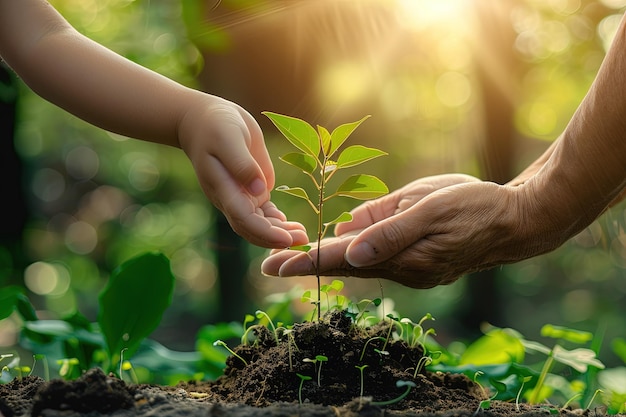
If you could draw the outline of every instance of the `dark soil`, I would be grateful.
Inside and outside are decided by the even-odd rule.
[[[151,416],[169,417],[180,416],[286,416],[321,417],[376,416],[494,416],[550,416],[550,408],[520,404],[518,411],[514,403],[492,401],[489,409],[479,408],[481,400],[486,398],[482,388],[463,375],[421,371],[414,375],[423,353],[421,348],[412,348],[400,340],[384,344],[389,328],[382,325],[366,330],[355,330],[351,319],[339,312],[322,321],[296,324],[291,332],[280,331],[276,333],[258,325],[254,342],[234,348],[238,356],[229,357],[224,375],[214,381],[194,381],[181,383],[175,387],[128,384],[97,369],[90,370],[74,381],[54,380],[47,382],[37,377],[25,377],[0,386],[0,417],[37,416],[53,417],[98,416],[106,415],[120,417]],[[558,410],[560,416],[596,415],[598,410]],[[409,381],[415,384],[406,397],[393,403],[408,387],[396,387],[397,381]],[[326,355],[327,361],[314,363],[304,360]],[[361,397],[361,372],[357,367],[363,367],[363,393]],[[302,385],[298,374],[310,377]]]

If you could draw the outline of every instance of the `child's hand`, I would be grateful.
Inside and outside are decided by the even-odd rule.
[[[302,224],[287,221],[285,216],[270,200],[270,191],[274,186],[274,170],[266,148],[261,130],[254,118],[242,108],[231,102],[214,96],[204,94],[199,104],[188,110],[178,128],[180,146],[191,160],[202,188],[213,204],[223,212],[234,231],[253,244],[269,248],[281,248],[308,243],[308,238]]]

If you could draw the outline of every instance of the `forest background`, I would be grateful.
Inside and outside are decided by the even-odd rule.
[[[276,168],[277,184],[296,184],[298,172],[277,160],[289,146],[259,113],[266,110],[291,115],[329,128],[372,115],[356,134],[355,141],[385,150],[390,155],[372,162],[368,169],[394,189],[418,177],[458,171],[504,184],[537,156],[560,134],[592,82],[626,6],[626,0],[225,0],[220,2],[202,0],[50,0],[80,32],[134,61],[185,84],[230,99],[250,111],[262,126]],[[313,278],[270,278],[260,275],[260,264],[268,252],[236,237],[220,213],[208,203],[184,154],[179,150],[132,140],[94,128],[36,96],[5,68],[0,68],[0,125],[4,213],[0,221],[0,285],[24,285],[42,317],[62,317],[79,310],[95,322],[98,295],[113,268],[139,253],[156,249],[170,257],[176,281],[175,298],[153,338],[172,349],[193,350],[196,332],[203,324],[243,319],[245,314],[316,285]],[[478,336],[482,323],[515,328],[533,341],[545,322],[606,334],[607,341],[626,332],[626,213],[621,203],[568,243],[550,254],[464,277],[454,284],[427,290],[409,290],[393,282],[347,278],[344,294],[358,299],[377,297],[383,284],[385,297],[402,316],[420,318],[428,311],[436,318],[439,343]],[[20,324],[16,316],[0,322],[0,349],[15,347]],[[272,199],[292,218],[309,215],[307,205],[276,192]],[[291,322],[310,309],[297,301],[280,313],[283,322]],[[619,362],[607,345],[600,356],[606,365]],[[334,207],[338,212],[355,206],[348,199]],[[302,221],[312,230],[313,213]]]

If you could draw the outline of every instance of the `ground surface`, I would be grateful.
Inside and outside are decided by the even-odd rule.
[[[51,417],[101,416],[130,417],[157,416],[163,417],[252,416],[348,417],[355,416],[494,416],[549,416],[551,411],[544,407],[519,404],[519,411],[514,403],[494,401],[488,410],[478,407],[485,395],[480,387],[464,376],[429,372],[415,372],[415,366],[421,369],[422,348],[411,348],[403,342],[387,343],[388,328],[381,326],[365,331],[355,330],[350,319],[338,313],[325,321],[295,325],[292,332],[274,332],[259,326],[253,343],[238,346],[235,351],[239,357],[230,356],[223,377],[211,382],[186,382],[173,387],[128,384],[97,369],[91,369],[75,381],[54,380],[47,382],[37,377],[25,377],[0,386],[0,417],[38,416]],[[561,416],[597,415],[598,410],[558,410]],[[407,381],[414,385],[406,396],[395,402],[409,387],[396,385],[397,381]],[[323,355],[328,360],[309,361]],[[310,378],[303,381],[297,374]]]

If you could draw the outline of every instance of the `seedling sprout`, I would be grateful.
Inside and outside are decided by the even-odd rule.
[[[333,192],[327,195],[329,181],[341,170],[356,166],[388,153],[380,150],[359,145],[348,146],[335,156],[340,148],[357,127],[370,116],[367,116],[355,122],[341,125],[331,132],[321,126],[317,126],[317,131],[309,124],[301,119],[269,112],[263,112],[279,130],[300,152],[294,152],[283,155],[280,160],[299,169],[312,181],[317,193],[315,200],[311,198],[304,188],[281,185],[276,190],[305,200],[317,216],[317,251],[315,265],[317,284],[317,308],[318,322],[321,318],[320,304],[321,300],[320,259],[320,244],[330,227],[339,223],[352,221],[352,215],[345,211],[332,220],[327,222],[324,216],[324,205],[331,199],[341,196],[362,200],[367,200],[377,198],[388,193],[388,189],[384,182],[372,175],[356,174],[349,177]]]

